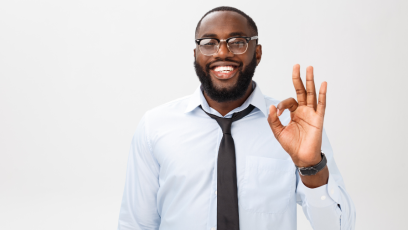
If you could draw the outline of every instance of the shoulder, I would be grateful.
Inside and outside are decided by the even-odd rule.
[[[152,124],[161,125],[159,124],[167,123],[173,121],[184,114],[184,112],[188,105],[192,96],[193,95],[189,95],[184,97],[173,100],[149,110],[144,114],[145,121],[147,125]]]
[[[145,131],[144,135],[145,135],[148,140],[150,146],[152,150],[155,148],[157,141],[164,137],[170,137],[176,132],[185,127],[185,123],[187,119],[187,113],[184,112],[189,104],[192,94],[178,99],[173,100],[149,110],[144,114],[143,119],[142,118]]]

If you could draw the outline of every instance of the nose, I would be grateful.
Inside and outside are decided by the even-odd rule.
[[[225,41],[221,41],[219,45],[219,47],[218,52],[213,55],[215,57],[222,58],[220,59],[225,59],[227,57],[233,57],[234,55],[229,49],[226,42]]]

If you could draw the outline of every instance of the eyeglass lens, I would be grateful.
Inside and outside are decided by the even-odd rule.
[[[247,48],[247,40],[244,38],[233,38],[229,40],[227,45],[230,51],[235,54],[240,54],[245,53],[245,52]],[[212,39],[202,39],[200,43],[200,51],[205,55],[212,55],[218,52],[219,44],[218,40]]]

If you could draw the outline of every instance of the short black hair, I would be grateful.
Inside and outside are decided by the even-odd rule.
[[[209,11],[202,17],[198,23],[196,28],[195,35],[197,35],[202,20],[209,14],[213,12],[222,11],[230,11],[235,12],[245,17],[247,20],[248,25],[253,33],[254,33],[254,37],[256,35],[258,35],[258,30],[256,25],[252,18],[245,13],[238,9],[233,7],[223,6],[219,6],[221,7],[217,7]]]

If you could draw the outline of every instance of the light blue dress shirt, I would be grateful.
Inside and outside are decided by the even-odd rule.
[[[218,112],[210,107],[205,99],[201,90],[198,87],[194,94],[165,104],[146,112],[138,126],[131,145],[128,161],[125,187],[119,217],[118,230],[217,230],[217,157],[220,142],[223,134],[218,124],[200,109],[199,104],[206,112],[222,117]],[[345,188],[344,182],[333,158],[333,151],[325,132],[323,132],[322,150],[326,155],[330,174],[328,184],[314,189],[307,188],[302,182],[291,159],[274,137],[267,120],[270,105],[277,105],[280,101],[263,95],[255,83],[255,88],[243,105],[231,111],[223,117],[229,118],[235,113],[243,110],[251,104],[256,107],[250,114],[238,121],[232,123],[232,136],[235,141],[240,230],[293,230],[297,228],[297,213],[296,204],[301,205],[306,216],[314,230],[348,230],[355,228],[355,207]],[[279,117],[284,125],[290,121],[290,114],[287,110]]]

